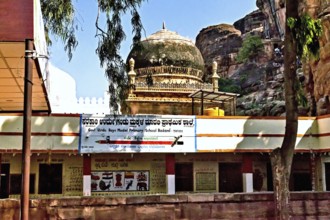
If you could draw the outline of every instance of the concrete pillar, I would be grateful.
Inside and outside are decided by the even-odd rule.
[[[245,154],[244,153],[243,157],[242,176],[243,174],[243,192],[253,192],[253,166],[252,159],[251,155]]]
[[[91,196],[91,156],[87,154],[84,154],[83,157],[83,196]]]
[[[243,173],[243,192],[253,192],[253,174],[251,173]]]
[[[175,155],[173,154],[166,154],[166,190],[169,195],[175,194]]]

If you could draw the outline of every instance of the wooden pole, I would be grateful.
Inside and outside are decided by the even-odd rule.
[[[24,102],[23,125],[22,158],[22,175],[21,202],[21,220],[29,220],[29,203],[30,169],[30,154],[31,132],[31,126],[32,104],[32,77],[33,57],[32,59],[33,51],[33,41],[30,39],[25,39],[25,67],[24,90]]]

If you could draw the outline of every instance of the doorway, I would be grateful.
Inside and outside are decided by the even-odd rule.
[[[330,163],[326,163],[324,164],[325,166],[325,179],[326,187],[326,191],[330,191]]]
[[[178,163],[176,164],[175,165],[175,191],[180,192],[184,191],[189,192],[193,191],[193,164],[191,163]]]
[[[39,194],[62,194],[62,173],[63,167],[62,169],[62,164],[39,164],[39,180],[38,184],[39,186],[38,190]]]
[[[9,196],[9,180],[10,168],[10,164],[1,164],[1,170],[0,175],[1,173],[0,180],[1,178],[0,185],[0,198],[8,198]]]
[[[243,164],[239,163],[219,163],[219,192],[225,192],[230,193],[239,192],[243,192],[243,179],[241,169]]]

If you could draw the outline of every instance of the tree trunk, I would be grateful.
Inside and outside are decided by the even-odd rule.
[[[275,205],[275,218],[278,219],[289,219],[290,216],[292,211],[291,209],[290,202],[290,194],[289,185],[290,175],[290,171],[286,168],[285,161],[281,155],[281,151],[280,148],[278,148],[272,152],[271,156],[271,160],[273,176],[274,195]]]
[[[271,159],[273,178],[274,197],[275,205],[275,219],[285,220],[290,218],[292,211],[290,204],[290,193],[289,189],[290,171],[287,166],[287,162],[285,158],[282,156],[280,148],[277,148],[277,149],[273,151],[271,155]]]
[[[284,138],[281,147],[274,150],[271,155],[271,160],[273,172],[274,197],[275,207],[276,208],[275,215],[275,219],[285,220],[290,219],[291,213],[290,203],[289,182],[296,139],[298,126],[298,113],[296,94],[296,85],[297,81],[296,72],[297,67],[296,62],[297,49],[296,45],[296,41],[287,25],[285,25],[284,71],[284,85],[285,93],[286,115],[286,124]],[[298,18],[298,8],[299,0],[286,0],[286,18],[292,17],[294,18]]]

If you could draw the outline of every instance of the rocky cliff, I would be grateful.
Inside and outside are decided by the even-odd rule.
[[[283,74],[284,69],[283,64],[283,57],[279,54],[274,53],[274,48],[280,48],[283,46],[285,21],[285,7],[284,0],[257,0],[256,4],[260,10],[254,11],[237,21],[233,25],[225,24],[221,24],[208,27],[202,29],[196,38],[196,45],[200,50],[205,61],[207,72],[205,79],[208,80],[211,72],[211,65],[214,60],[218,62],[218,74],[221,78],[220,83],[220,90],[228,89],[232,92],[236,92],[241,94],[237,104],[237,111],[239,115],[247,115],[276,116],[285,114],[285,108],[283,82],[284,79]],[[302,97],[306,98],[309,103],[300,102],[299,111],[299,115],[317,115],[330,114],[330,105],[329,101],[330,85],[330,33],[329,29],[330,27],[329,17],[330,9],[330,2],[319,0],[308,0],[300,2],[300,9],[301,13],[307,12],[313,16],[322,20],[323,30],[323,35],[320,40],[321,48],[319,60],[303,64],[298,72],[298,76],[301,83],[302,93]],[[242,43],[247,34],[259,35],[262,39],[264,46],[264,53],[260,54],[254,62],[249,62],[241,64],[236,61],[237,54],[242,45]]]
[[[217,61],[219,67],[218,72],[219,76],[223,77],[227,77],[231,75],[236,69],[238,65],[235,59],[237,53],[242,45],[242,39],[240,30],[235,29],[233,25],[223,24],[212,26],[202,29],[196,39],[196,45],[201,52],[205,63],[207,72],[211,74],[212,62]],[[208,79],[210,74],[208,74],[207,79]]]
[[[205,28],[201,30],[196,39],[196,45],[200,50],[204,59],[207,71],[206,79],[209,79],[211,74],[211,66],[214,59],[218,64],[218,74],[221,78],[220,83],[220,91],[234,92],[241,94],[237,103],[237,115],[244,115],[259,116],[257,115],[268,116],[281,115],[285,112],[285,108],[283,92],[283,68],[281,59],[275,61],[273,53],[275,43],[278,47],[282,42],[277,38],[272,40],[265,35],[264,26],[266,17],[261,10],[256,10],[235,22],[233,25],[225,24],[221,24]],[[244,39],[249,34],[259,35],[263,39],[264,47],[264,53],[257,57],[256,62],[240,63],[236,62],[236,57]]]
[[[314,102],[315,104],[316,111],[318,115],[330,114],[330,104],[329,100],[330,90],[330,2],[323,0],[306,0],[305,5],[301,7],[301,14],[306,12],[317,18],[321,19],[323,30],[323,34],[320,39],[320,59],[316,61],[312,61],[306,65],[304,70],[304,74],[306,78],[306,86],[307,94],[312,105]]]

